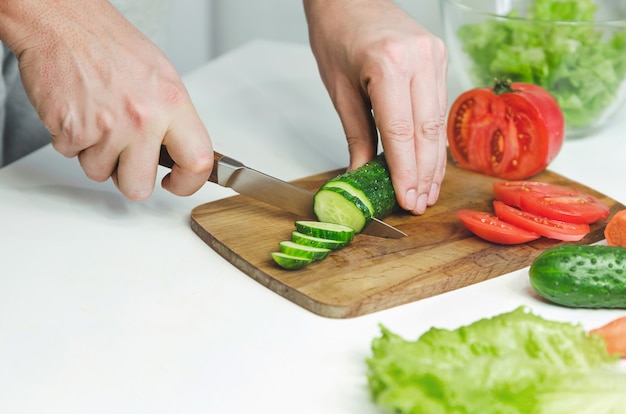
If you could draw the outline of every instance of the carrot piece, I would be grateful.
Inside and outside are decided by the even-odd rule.
[[[605,237],[608,245],[613,246],[621,246],[626,247],[626,210],[621,210],[614,215],[610,220],[606,226],[604,232]]]
[[[610,354],[619,354],[622,358],[626,358],[626,316],[623,316],[612,321],[600,327],[590,330],[590,334],[597,334],[603,337],[606,344],[607,350]]]

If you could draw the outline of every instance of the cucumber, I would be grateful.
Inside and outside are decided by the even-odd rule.
[[[326,222],[297,220],[295,223],[296,230],[301,233],[324,239],[333,240],[345,243],[352,241],[355,233],[355,230],[351,227],[345,225]]]
[[[324,239],[301,233],[297,231],[292,231],[292,241],[295,243],[307,246],[326,248],[333,250],[339,249],[346,246],[347,244],[346,242],[342,242],[335,240]]]
[[[280,266],[285,269],[291,270],[300,269],[306,266],[311,263],[313,259],[300,256],[295,256],[291,255],[281,252],[272,252],[271,255],[275,262]]]
[[[321,260],[325,258],[331,250],[328,248],[309,246],[293,242],[293,241],[284,240],[279,243],[279,247],[281,252],[292,256],[296,256],[310,258],[314,260]]]
[[[355,233],[360,233],[371,220],[372,215],[368,207],[362,203],[360,199],[337,187],[323,187],[314,195],[314,210],[317,217],[320,222],[324,222],[338,224],[347,226],[353,229]]]
[[[367,207],[370,216],[373,216],[374,212],[373,206],[363,191],[360,190],[345,182],[336,179],[332,179],[324,184],[324,189],[334,188],[338,188],[346,192],[352,196],[357,198],[363,205]]]
[[[319,221],[325,221],[347,225],[354,228],[357,234],[371,221],[371,217],[381,219],[389,215],[398,208],[389,170],[383,152],[369,162],[357,169],[341,174],[325,183],[317,192],[314,201],[314,210]]]
[[[531,285],[539,295],[557,304],[572,307],[599,308],[626,308],[626,248],[615,246],[607,246],[601,245],[589,246],[565,244],[548,249],[540,254],[533,262],[529,271]]]

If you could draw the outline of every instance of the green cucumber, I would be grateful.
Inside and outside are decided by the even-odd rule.
[[[343,173],[325,183],[317,192],[314,201],[314,210],[319,221],[327,221],[350,226],[358,233],[371,221],[371,217],[381,219],[389,215],[398,208],[389,170],[383,152],[369,162],[357,169]]]
[[[554,303],[571,307],[602,308],[626,308],[626,248],[613,246],[596,245],[592,246],[564,244],[549,249],[541,253],[533,262],[529,271],[531,285],[538,294]]]
[[[370,201],[367,197],[364,192],[354,187],[346,182],[335,179],[332,179],[323,185],[324,189],[334,188],[338,188],[346,192],[352,196],[355,197],[369,210],[370,216],[373,216],[374,212],[374,208]]]
[[[309,258],[315,260],[321,260],[325,258],[332,249],[327,248],[311,246],[304,245],[290,241],[284,240],[279,243],[279,247],[281,252],[292,256],[304,257]]]
[[[326,248],[333,250],[339,249],[346,246],[348,242],[342,242],[335,240],[324,239],[301,233],[297,231],[292,231],[292,241],[301,245],[317,247]]]
[[[311,263],[313,259],[300,256],[295,256],[283,253],[284,252],[272,252],[271,255],[275,262],[280,266],[285,269],[291,270],[300,269],[306,266]]]
[[[371,213],[369,209],[360,199],[337,187],[323,187],[314,195],[314,210],[318,220],[321,222],[333,223],[347,226],[353,229],[355,233],[360,233],[363,229],[371,220]]]
[[[346,225],[326,222],[298,220],[295,223],[296,230],[301,233],[324,239],[333,240],[346,243],[352,241],[355,233],[355,230],[351,227]]]

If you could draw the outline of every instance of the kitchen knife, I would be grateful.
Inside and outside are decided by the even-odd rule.
[[[313,208],[314,192],[270,176],[248,167],[238,161],[214,151],[214,160],[215,164],[208,181],[230,188],[238,193],[266,203],[307,218],[313,219],[316,217]],[[379,237],[392,238],[406,237],[405,233],[378,219],[374,218],[363,230],[361,233]],[[174,163],[165,146],[161,146],[159,164],[171,169]]]

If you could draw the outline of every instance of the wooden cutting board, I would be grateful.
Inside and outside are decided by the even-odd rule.
[[[289,300],[319,315],[332,318],[348,318],[367,314],[436,295],[505,274],[530,265],[542,250],[561,243],[544,238],[522,245],[506,246],[489,243],[474,237],[457,219],[455,212],[463,208],[492,212],[492,183],[498,179],[462,170],[449,161],[438,203],[420,217],[401,212],[384,220],[405,232],[409,236],[401,239],[386,239],[360,234],[344,249],[332,252],[326,259],[296,271],[283,270],[274,263],[269,253],[278,250],[278,242],[289,238],[297,217],[279,209],[240,195],[197,206],[191,212],[191,227],[196,234],[223,257],[256,281]],[[574,187],[597,197],[611,207],[611,215],[625,207],[605,195],[550,171],[544,171],[532,179]],[[314,190],[342,171],[332,171],[295,181],[298,185]],[[606,221],[592,225],[592,232],[578,243],[591,244],[604,239],[603,232]]]

